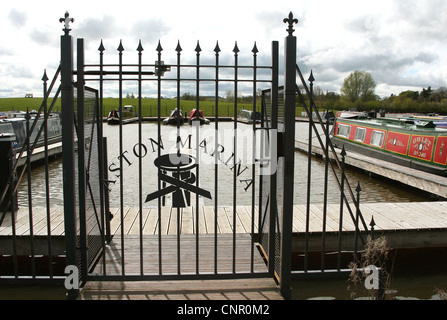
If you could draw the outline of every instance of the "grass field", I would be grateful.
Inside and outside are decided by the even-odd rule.
[[[42,104],[43,98],[0,98],[0,112],[9,111],[25,111],[38,110]],[[145,117],[153,117],[158,115],[158,103],[157,99],[147,99],[142,99],[142,115]],[[234,116],[234,102],[219,101],[218,109],[220,117],[230,117]],[[160,109],[161,117],[169,116],[170,112],[177,107],[177,99],[162,99]],[[119,105],[119,98],[103,98],[103,116],[107,116],[108,112],[113,109],[118,109]],[[204,116],[208,117],[215,116],[215,101],[199,101],[200,109],[204,111]],[[180,108],[185,112],[189,112],[196,107],[196,101],[186,100],[180,100]],[[138,98],[123,98],[123,105],[132,105],[137,112],[138,110]],[[238,103],[238,113],[240,109],[244,109],[253,110],[253,103]],[[60,98],[55,103],[53,111],[60,111],[61,109]],[[47,102],[49,107],[52,102],[52,98]],[[260,104],[259,102],[256,109],[260,110]]]

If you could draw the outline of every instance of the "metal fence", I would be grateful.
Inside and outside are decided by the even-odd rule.
[[[143,63],[147,55],[140,40],[134,55],[138,62],[134,64],[123,64],[123,58],[126,51],[122,43],[117,47],[116,64],[104,64],[105,47],[101,41],[99,48],[99,64],[83,64],[83,39],[78,39],[78,61],[77,70],[72,70],[61,83],[70,82],[74,74],[78,83],[92,83],[98,86],[98,109],[100,115],[104,115],[104,87],[112,85],[118,87],[118,123],[116,127],[119,136],[117,145],[119,161],[116,165],[114,187],[119,200],[119,206],[111,222],[119,226],[108,243],[104,240],[98,260],[99,269],[89,270],[83,280],[113,280],[184,279],[262,277],[271,275],[267,269],[257,270],[256,261],[258,255],[254,237],[257,233],[257,192],[259,164],[254,157],[259,151],[259,125],[254,121],[250,124],[241,124],[238,120],[240,110],[238,96],[243,90],[253,95],[251,111],[255,114],[261,110],[257,97],[258,90],[267,88],[276,91],[278,87],[278,44],[274,41],[272,65],[258,65],[258,49],[255,43],[249,54],[250,58],[243,57],[244,64],[240,63],[242,54],[236,42],[232,49],[233,61],[222,63],[219,44],[209,51],[214,57],[212,64],[207,56],[206,63],[202,63],[203,51],[198,41],[194,51],[195,63],[183,63],[184,53],[179,41],[175,49],[176,61],[168,62],[160,42],[153,52],[156,57],[148,58],[156,63]],[[200,161],[204,139],[202,131],[207,129],[199,124],[200,118],[198,111],[192,119],[191,134],[187,138],[180,136],[183,120],[175,119],[174,126],[176,134],[174,151],[169,153],[165,151],[166,140],[162,140],[163,122],[161,107],[164,91],[174,92],[174,113],[182,113],[181,96],[193,88],[196,99],[197,110],[202,103],[200,97],[210,93],[201,91],[204,86],[212,86],[214,105],[214,118],[210,117],[213,136],[209,137],[213,144],[214,152],[208,152],[213,158],[212,170],[213,182],[210,190],[204,189],[201,172],[203,167]],[[137,143],[132,149],[138,164],[136,187],[138,195],[130,210],[126,204],[124,192],[127,186],[125,166],[128,160],[125,155],[128,147],[124,133],[129,124],[125,124],[123,99],[125,94],[124,87],[131,82],[138,87],[135,120]],[[151,145],[156,151],[156,159],[151,165],[156,167],[157,174],[148,181],[157,187],[151,194],[147,192],[148,186],[143,183],[147,168],[142,155],[147,153],[145,142],[149,139],[144,135],[143,98],[147,93],[147,87],[155,88],[158,114],[153,120],[156,124],[156,138],[151,140]],[[229,88],[233,91],[233,118],[230,123],[232,140],[231,146],[223,145],[225,131],[221,130],[222,120],[218,117],[222,93]],[[241,228],[237,211],[240,197],[235,190],[242,184],[249,193],[249,231]],[[253,150],[252,163],[242,163],[240,156],[243,150],[238,150],[241,129],[252,131],[249,137]],[[231,203],[226,203],[231,233],[223,234],[218,232],[223,205],[219,198],[223,192],[232,194]],[[203,235],[201,221],[204,208],[200,205],[202,197],[212,200],[207,216],[214,229]],[[183,234],[180,226],[188,209],[194,222],[194,233],[190,235]],[[137,230],[134,236],[126,234],[128,227],[127,213],[133,210],[137,213],[133,222]],[[148,222],[147,213],[150,208],[156,233],[146,235],[144,228]],[[107,234],[108,213],[97,220],[102,235]],[[223,175],[232,175],[231,185],[222,185],[219,181]],[[63,110],[70,110],[72,93],[67,86],[68,103],[63,105]],[[76,230],[77,218],[65,220],[70,224],[66,230]],[[165,234],[163,229],[166,224],[178,226],[171,234]],[[64,54],[62,61],[65,66],[71,66],[70,54]],[[251,176],[241,182],[241,173],[251,168]],[[69,186],[64,193],[70,195],[71,175],[63,180]],[[112,262],[109,248],[113,247],[118,254]],[[76,206],[76,198],[67,202],[69,209]],[[87,251],[85,245],[80,243],[80,253]],[[172,202],[165,201],[166,195],[171,195]],[[203,260],[203,255],[212,256],[211,260]],[[77,95],[81,92],[83,86],[77,86]],[[66,141],[72,139],[70,130]],[[223,160],[223,147],[227,152]],[[72,252],[78,251],[72,245]],[[104,183],[110,181],[102,177]]]
[[[34,143],[28,138],[18,152],[17,160],[31,153],[40,135],[44,135],[46,206],[45,252],[36,252],[32,191],[28,194],[29,212],[23,219],[28,219],[29,236],[24,240],[16,229],[15,210],[8,212],[17,189],[17,183],[27,174],[29,189],[31,185],[30,157],[26,157],[22,171],[14,161],[1,194],[2,209],[0,233],[9,228],[11,234],[1,251],[0,280],[35,279],[64,280],[63,266],[78,266],[80,282],[94,280],[215,279],[219,278],[274,277],[279,281],[283,297],[290,298],[292,277],[342,272],[342,224],[345,207],[356,226],[355,249],[365,241],[361,230],[369,232],[360,210],[359,196],[354,194],[344,172],[344,159],[340,160],[329,138],[328,122],[322,120],[313,99],[313,75],[309,78],[310,90],[296,62],[296,39],[293,28],[297,21],[291,13],[284,21],[288,26],[288,35],[284,41],[284,85],[279,84],[279,45],[277,41],[272,42],[270,63],[258,63],[259,51],[255,43],[250,52],[241,52],[237,43],[229,50],[234,57],[224,60],[218,41],[213,49],[203,50],[199,42],[189,54],[184,52],[179,41],[171,54],[165,54],[160,41],[148,54],[140,41],[135,51],[129,54],[137,63],[123,63],[126,50],[120,41],[114,57],[117,63],[104,63],[106,48],[101,40],[97,64],[85,64],[84,39],[77,39],[77,69],[73,68],[74,46],[69,27],[70,18],[68,14],[60,21],[65,22],[64,34],[61,38],[61,65],[47,90],[48,77],[44,76],[44,101],[33,123],[26,121],[27,137],[39,130]],[[325,153],[325,171],[322,236],[319,269],[310,268],[309,234],[312,139],[309,139],[305,244],[303,266],[293,266],[292,258],[294,199],[294,180],[304,178],[295,176],[295,112],[297,104],[303,106],[309,116],[309,137],[316,136]],[[60,95],[62,106],[62,146],[63,208],[57,218],[63,231],[63,237],[56,237],[53,230],[55,213],[51,204],[49,185],[47,119]],[[172,150],[168,151],[161,110],[165,91],[173,94],[173,117],[183,112],[182,95],[194,91],[196,109],[200,110],[202,96],[212,96],[214,114],[209,125],[203,124],[200,112],[194,113],[188,135],[182,137],[185,119],[173,118]],[[326,265],[326,194],[329,170],[333,173],[340,191],[340,220],[338,238],[338,263],[334,271]],[[118,91],[116,158],[112,170],[108,152],[112,146],[104,135],[105,97],[108,87]],[[129,84],[137,88],[137,103],[132,126],[136,127],[135,144],[129,147],[126,141],[126,124],[124,104],[125,88]],[[155,94],[157,116],[152,118],[155,138],[145,134],[144,95]],[[137,169],[133,185],[135,197],[129,206],[125,166],[131,163],[128,157],[130,147]],[[220,96],[227,90],[233,90],[232,119],[224,125],[219,113],[222,103]],[[250,108],[254,115],[249,124],[239,122],[240,101],[237,96],[248,93],[253,96]],[[237,143],[242,139],[250,140],[251,163],[241,161],[243,151]],[[204,183],[203,150],[212,160],[208,171],[211,184]],[[47,102],[60,73],[61,83],[48,109]],[[182,228],[188,215],[194,231],[187,235]],[[43,256],[48,269],[38,274],[37,261]],[[110,197],[117,197],[119,203],[113,215],[109,203]],[[150,143],[155,158],[148,163],[144,158],[149,152],[146,143]],[[246,204],[236,190],[242,185],[249,200]],[[307,100],[297,87],[297,74],[307,94]],[[221,233],[223,217],[230,228],[228,233]],[[246,207],[246,219],[239,217],[242,202]],[[229,203],[222,203],[222,193],[231,194]],[[63,253],[55,249],[55,242],[63,242]],[[259,263],[258,249],[268,263]],[[24,255],[18,252],[26,250],[26,262],[20,262]],[[77,291],[75,287],[68,295],[75,298]],[[43,125],[37,126],[38,117],[44,119]],[[241,173],[251,171],[250,176],[242,178]],[[329,161],[329,152],[334,154],[335,161]],[[20,266],[25,266],[31,271],[23,273]],[[224,145],[223,140],[229,137],[231,144]],[[210,204],[204,207],[202,199],[207,199]],[[241,129],[248,130],[246,137],[241,134]],[[313,112],[319,117],[315,122],[312,117]],[[149,224],[154,230],[147,232]],[[257,113],[261,116],[258,124]]]
[[[49,164],[50,156],[54,152],[49,148],[50,142],[56,145],[60,143],[61,135],[60,113],[54,112],[54,107],[61,90],[57,88],[50,106],[48,102],[61,70],[58,68],[49,86],[47,85],[48,79],[45,71],[43,78],[43,87],[44,99],[37,112],[26,112],[24,118],[15,118],[14,123],[14,130],[10,135],[10,139],[1,142],[6,146],[6,150],[9,155],[4,173],[8,179],[2,181],[0,228],[0,281],[30,280],[35,281],[57,281],[65,278],[64,270],[65,266],[63,238],[62,240],[55,230],[55,226],[61,221],[55,218],[56,212],[51,212],[53,198],[50,192],[50,186],[51,182]],[[42,190],[45,205],[38,208],[33,205],[32,175],[33,163],[36,157],[44,171],[43,183],[38,188]],[[26,204],[19,209],[18,198],[18,189],[21,184],[26,186],[26,194],[20,202]]]

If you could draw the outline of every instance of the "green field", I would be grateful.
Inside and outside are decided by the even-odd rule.
[[[38,110],[42,104],[43,98],[0,98],[0,112],[9,111],[27,111]],[[146,98],[142,100],[142,115],[145,117],[154,117],[158,115],[158,100]],[[160,105],[161,118],[169,116],[170,112],[177,107],[177,99],[162,99]],[[218,109],[220,117],[230,117],[234,116],[234,102],[219,101]],[[214,100],[201,100],[199,103],[200,109],[204,111],[204,116],[208,117],[215,116],[215,104]],[[107,116],[108,112],[113,109],[118,109],[119,105],[119,98],[105,98],[103,101],[103,116]],[[196,101],[188,100],[180,100],[180,108],[185,112],[189,112],[196,107]],[[138,110],[138,98],[123,98],[123,105],[132,105],[137,112]],[[238,111],[241,109],[253,110],[253,103],[238,103]],[[55,103],[53,111],[60,111],[61,109],[60,98]],[[257,109],[260,110],[260,104],[258,101]],[[48,103],[49,107],[52,102],[51,98]]]

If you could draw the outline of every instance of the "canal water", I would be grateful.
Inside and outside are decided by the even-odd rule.
[[[237,205],[251,205],[252,187],[258,188],[258,180],[252,183],[253,163],[252,144],[253,140],[251,125],[238,124],[237,139],[236,167],[234,166],[233,149],[234,134],[232,122],[220,122],[218,132],[217,151],[219,155],[217,163],[218,179],[218,205],[232,205],[235,198]],[[158,128],[156,123],[143,123],[141,145],[140,149],[137,124],[128,124],[123,126],[122,155],[122,182],[124,206],[138,206],[140,194],[138,184],[140,158],[143,171],[141,196],[144,201],[147,196],[158,189],[157,169],[155,162],[159,155],[158,140]],[[215,130],[214,123],[201,127],[198,136],[195,128],[185,124],[179,132],[175,126],[161,126],[161,140],[163,148],[159,154],[177,153],[176,142],[180,142],[181,154],[193,156],[200,165],[198,175],[200,188],[210,192],[211,199],[201,198],[200,203],[206,205],[214,205],[215,175],[215,159],[213,155],[216,151]],[[351,168],[347,168],[347,178],[354,189],[359,182],[362,189],[361,202],[395,202],[432,201],[430,196],[398,183],[372,176]],[[393,285],[394,297],[402,298],[435,299],[440,298],[439,289],[447,290],[447,276],[443,274],[426,274],[417,272],[409,276],[395,277]],[[294,290],[293,299],[325,298],[348,299],[346,280],[338,280],[325,281],[295,281],[293,285]],[[104,131],[108,144],[109,179],[116,182],[110,185],[110,207],[119,207],[120,179],[117,169],[120,165],[119,127],[105,124]],[[295,152],[295,203],[305,203],[307,186],[307,154]],[[63,206],[62,165],[61,158],[50,162],[50,206]],[[314,157],[312,161],[312,176],[311,201],[315,203],[322,203],[324,172],[324,161]],[[45,175],[44,166],[33,166],[32,175],[32,200],[34,206],[44,206],[46,202],[44,189]],[[328,203],[338,203],[340,198],[339,190],[330,172]],[[296,122],[296,137],[304,140],[308,138],[308,124]],[[19,189],[19,206],[28,206],[27,198],[28,190],[24,180]],[[157,201],[144,202],[144,207],[152,207],[157,205]],[[233,189],[233,181],[235,169],[237,174],[235,191]],[[259,173],[259,167],[256,163],[255,170]],[[194,168],[191,172],[196,175]]]
[[[217,161],[218,183],[218,205],[232,205],[235,198],[237,205],[251,205],[252,187],[258,188],[259,182],[256,176],[253,184],[253,154],[252,149],[253,141],[251,125],[238,123],[238,142],[236,156],[233,156],[233,141],[234,133],[232,121],[219,123],[217,152],[219,156]],[[141,158],[142,170],[142,185],[141,196],[144,202],[147,195],[157,190],[158,186],[157,179],[158,170],[154,163],[158,156],[158,131],[156,123],[142,123],[141,154],[140,153],[137,123],[123,126],[122,157],[123,186],[124,206],[137,206],[139,202],[139,163]],[[214,205],[215,183],[215,158],[212,156],[216,148],[214,123],[202,127],[198,135],[195,128],[185,124],[177,133],[177,128],[172,126],[161,126],[161,145],[160,154],[177,153],[177,136],[181,137],[179,143],[182,154],[192,155],[199,164],[199,183],[201,188],[212,193],[212,199],[200,198],[201,203],[205,205]],[[429,196],[406,186],[353,169],[347,168],[347,179],[354,190],[359,182],[362,189],[360,202],[398,202],[427,201],[431,200]],[[110,195],[111,207],[119,207],[120,177],[118,169],[120,165],[119,127],[104,124],[104,134],[107,138],[108,147],[109,179],[116,182],[110,185]],[[301,152],[295,152],[295,203],[306,203],[308,162],[307,155]],[[50,201],[52,206],[63,206],[62,169],[62,162],[60,158],[50,162]],[[311,203],[323,203],[324,161],[313,156],[311,175]],[[43,166],[34,166],[32,173],[32,194],[33,206],[45,205],[45,171]],[[329,171],[328,203],[339,203],[340,193],[333,174]],[[296,138],[307,139],[308,124],[297,122],[296,129]],[[19,204],[27,207],[27,184],[24,180],[19,189]],[[157,206],[157,201],[144,203],[145,207]],[[236,197],[234,197],[233,181],[236,170]],[[255,172],[259,174],[259,165],[255,164]],[[257,135],[256,145],[260,145],[260,139]],[[198,175],[194,168],[191,173]],[[261,156],[257,152],[256,159]],[[236,157],[236,166],[233,165]]]

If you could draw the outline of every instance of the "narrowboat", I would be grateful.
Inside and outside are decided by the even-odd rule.
[[[447,117],[443,116],[430,116],[416,115],[412,115],[411,118],[413,118],[417,121],[433,121],[433,122],[437,127],[442,128],[447,128]]]
[[[188,121],[189,124],[192,124],[192,121],[200,120],[200,125],[205,124],[210,124],[210,120],[206,118],[204,118],[203,114],[203,110],[199,110],[198,113],[198,118],[197,115],[197,109],[193,109],[190,114]]]
[[[124,107],[123,105],[122,116],[122,123],[124,124],[136,121],[138,119],[133,111],[133,106],[129,105],[125,105]],[[107,123],[112,125],[115,124],[119,124],[120,122],[120,114],[119,110],[114,109],[109,112],[107,119]]]
[[[260,112],[254,112],[250,110],[242,109],[239,113],[237,117],[237,121],[240,122],[244,123],[251,124],[254,122],[257,124],[261,123],[261,116]]]
[[[183,125],[184,121],[185,123],[185,118],[183,115],[182,110],[177,109],[173,109],[175,110],[172,110],[170,115],[169,117],[164,119],[162,122],[165,125]]]
[[[26,122],[25,113],[12,113],[11,117],[0,119],[0,134],[12,134],[16,137],[13,143],[14,148],[21,148],[25,143],[27,138],[26,133]],[[54,112],[49,115],[47,122],[47,141],[49,145],[61,141],[62,137],[62,124],[60,112]],[[43,117],[41,117],[37,120],[37,124],[31,135],[30,140],[33,144],[44,121]],[[45,142],[43,133],[42,132],[35,147],[43,146]],[[29,127],[31,128],[35,119],[36,114],[30,113],[31,119],[30,117]]]
[[[335,146],[340,147],[344,146],[346,150],[349,150],[372,157],[392,162],[397,164],[440,175],[447,176],[447,129],[438,127],[431,121],[424,121],[407,118],[396,118],[356,119],[337,118],[332,131],[332,140]]]

